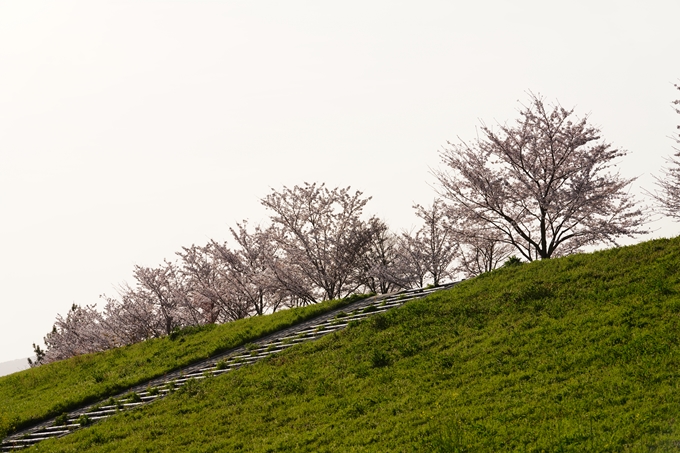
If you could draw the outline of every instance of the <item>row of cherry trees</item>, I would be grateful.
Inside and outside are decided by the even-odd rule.
[[[270,213],[268,225],[251,227],[245,220],[231,229],[232,244],[211,241],[203,246],[183,247],[174,261],[166,261],[158,267],[135,266],[133,271],[134,283],[120,286],[118,297],[101,296],[105,302],[102,312],[93,305],[82,306],[74,305],[65,317],[58,315],[52,331],[44,337],[46,350],[34,345],[38,365],[85,353],[99,351],[170,334],[175,329],[210,323],[222,323],[275,311],[282,307],[302,306],[361,292],[387,293],[401,288],[422,287],[430,280],[437,285],[454,275],[458,244],[449,230],[445,205],[438,200],[429,208],[415,206],[416,212],[424,224],[415,232],[393,233],[383,221],[375,217],[364,220],[364,207],[370,199],[360,192],[314,184],[305,184],[272,192],[261,200]]]
[[[230,231],[234,245],[212,241],[201,247],[193,245],[177,253],[177,259],[153,268],[134,266],[134,285],[123,284],[117,297],[106,297],[102,312],[94,306],[73,306],[65,318],[59,315],[52,331],[45,336],[46,350],[34,345],[38,364],[163,336],[186,326],[225,322],[361,292],[387,293],[402,288],[421,287],[430,282],[437,286],[455,275],[474,276],[496,268],[515,252],[528,261],[578,252],[587,246],[603,243],[616,244],[616,238],[646,233],[647,212],[628,193],[633,179],[622,178],[615,170],[617,160],[627,154],[601,139],[601,131],[559,105],[546,106],[542,98],[532,95],[530,104],[524,108],[514,126],[482,127],[483,136],[472,143],[451,144],[440,153],[446,168],[435,172],[439,185],[439,196],[431,206],[413,206],[422,226],[417,231],[394,233],[378,217],[364,218],[363,211],[369,199],[360,192],[314,184],[274,190],[260,201],[270,213],[268,225],[250,227],[245,220]],[[680,219],[680,150],[675,152],[651,196],[665,214]]]

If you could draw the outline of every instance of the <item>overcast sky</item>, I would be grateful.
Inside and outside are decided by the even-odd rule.
[[[621,175],[640,177],[630,193],[653,187],[653,178],[672,151],[671,136],[680,120],[669,105],[680,94],[672,85],[680,80],[679,1],[476,1],[339,1],[72,1],[46,2],[1,0],[0,9],[0,362],[30,355],[59,313],[65,314],[72,304],[93,304],[123,281],[130,281],[133,264],[156,266],[183,246],[228,239],[228,228],[244,218],[257,223],[267,216],[258,200],[273,189],[309,182],[355,188],[373,197],[366,210],[385,219],[396,231],[416,224],[411,204],[432,202],[435,182],[429,170],[439,166],[438,150],[450,140],[475,138],[478,124],[512,121],[531,90],[589,117],[609,142],[630,152],[620,163]],[[678,235],[680,225],[660,219],[651,237]]]

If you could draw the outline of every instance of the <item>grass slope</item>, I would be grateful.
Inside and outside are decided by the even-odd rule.
[[[585,255],[578,255],[499,270],[368,320],[314,342],[296,346],[261,363],[203,381],[192,382],[166,398],[144,408],[122,414],[58,440],[50,440],[33,447],[33,451],[65,452],[250,451],[264,452],[287,451],[437,451],[460,452],[491,451],[611,451],[678,451],[680,447],[680,237]]]
[[[239,346],[268,334],[311,318],[346,304],[346,300],[335,300],[312,306],[282,311],[270,315],[250,318],[220,325],[212,325],[185,329],[173,335],[99,353],[85,355],[0,377],[0,439],[17,429],[116,394],[132,386],[149,380],[220,352]]]

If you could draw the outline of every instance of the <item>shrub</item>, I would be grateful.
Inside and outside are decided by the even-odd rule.
[[[369,297],[375,296],[375,293],[368,293],[364,294],[353,294],[342,299],[348,303],[352,303]]]
[[[258,345],[254,343],[248,343],[245,345],[245,349],[248,351],[253,351],[258,348]]]
[[[75,421],[81,426],[86,426],[90,424],[91,422],[90,418],[85,414],[83,414]]]
[[[514,255],[508,257],[506,261],[504,262],[503,267],[513,267],[521,265],[522,263],[521,259]]]
[[[222,370],[227,368],[227,364],[226,360],[223,359],[216,362],[215,366],[216,370]]]
[[[130,392],[124,396],[128,403],[139,402],[141,401],[141,397],[135,392]]]
[[[385,352],[381,350],[374,350],[371,359],[372,366],[375,368],[388,366],[391,362],[389,355]]]
[[[389,322],[385,315],[380,315],[372,317],[371,321],[371,325],[374,329],[378,330],[382,330],[388,327],[389,326]]]
[[[60,425],[58,426],[65,425],[66,425],[68,421],[68,414],[66,413],[62,413],[62,414],[56,417],[55,420],[55,425]]]

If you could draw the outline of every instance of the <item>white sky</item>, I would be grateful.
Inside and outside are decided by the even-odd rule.
[[[51,327],[57,313],[66,313],[72,304],[96,304],[101,293],[115,294],[115,285],[130,279],[133,264],[155,266],[184,246],[228,239],[228,227],[246,217],[255,223],[266,216],[258,201],[272,188],[315,181],[358,189],[373,197],[366,210],[383,218],[396,230],[415,225],[411,204],[432,202],[434,180],[428,169],[439,166],[438,150],[447,140],[472,139],[481,119],[488,123],[514,120],[530,89],[590,117],[608,141],[631,152],[619,165],[623,176],[640,176],[632,192],[652,186],[652,178],[673,150],[670,138],[680,120],[669,105],[680,93],[672,87],[680,78],[678,23],[680,1],[444,1],[440,2],[356,1],[58,1],[0,0],[0,362],[28,355]],[[680,226],[663,220],[655,223],[653,237],[678,235]]]

